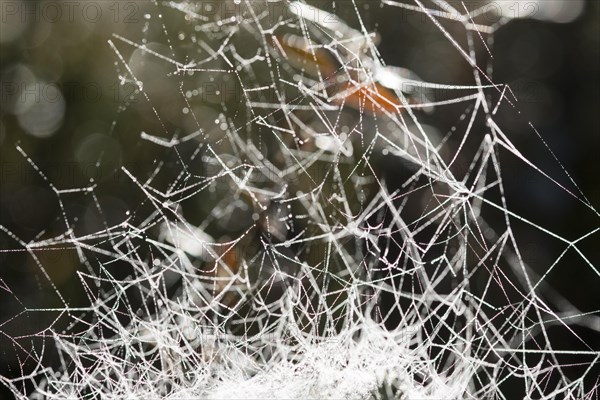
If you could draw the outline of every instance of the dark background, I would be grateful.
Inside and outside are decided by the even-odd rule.
[[[50,237],[64,231],[58,202],[50,187],[35,172],[15,147],[20,146],[58,188],[84,187],[92,176],[102,183],[100,202],[107,211],[104,219],[117,223],[126,210],[138,208],[142,198],[118,170],[123,164],[133,171],[146,169],[152,160],[166,157],[159,151],[140,143],[138,126],[150,125],[134,100],[128,110],[118,111],[133,91],[132,85],[119,87],[115,55],[106,43],[113,31],[136,39],[143,28],[145,2],[119,4],[103,2],[104,17],[94,24],[83,20],[51,22],[44,18],[28,22],[21,36],[11,41],[0,41],[0,72],[3,86],[0,116],[0,224],[26,243],[45,231],[40,237]],[[581,17],[570,23],[562,24],[532,20],[514,20],[496,31],[491,49],[494,83],[509,83],[520,100],[514,108],[503,104],[496,119],[515,145],[527,158],[566,188],[582,198],[543,143],[547,144],[596,210],[600,209],[600,65],[600,1],[589,0]],[[60,307],[60,303],[33,260],[8,233],[0,231],[0,351],[0,375],[13,377],[21,375],[20,364],[33,365],[8,337],[25,336],[17,342],[28,349],[33,342],[25,335],[42,332],[58,316],[54,313],[21,313],[24,308]],[[379,48],[386,63],[415,70],[426,81],[457,84],[473,84],[472,71],[432,24],[425,19],[392,7],[379,8],[378,2],[367,2],[370,7],[362,12],[368,29],[377,29],[382,38]],[[501,159],[509,207],[517,214],[569,240],[574,240],[600,226],[600,217],[557,186],[513,157],[502,155]],[[41,81],[54,82],[63,90],[65,112],[59,127],[46,138],[35,137],[22,126],[14,110],[15,98],[9,93],[27,78],[23,65]],[[568,250],[546,280],[583,312],[596,311],[600,308],[600,279],[574,250]],[[66,250],[40,255],[45,270],[71,306],[85,305],[85,296],[74,273],[80,266],[74,251]],[[523,248],[523,257],[539,275],[566,249],[566,245],[535,229],[514,221],[515,234]],[[102,219],[93,213],[91,199],[75,195],[66,199],[65,207],[70,215],[84,221],[82,231],[102,229]],[[424,120],[444,134],[458,122],[465,105],[441,107]],[[579,247],[593,266],[600,267],[600,232],[579,242]],[[576,332],[595,350],[600,350],[598,332],[582,329]],[[584,349],[566,334],[556,346],[562,349]],[[53,119],[43,114],[30,116],[36,124],[51,124]],[[447,24],[449,31],[464,44],[464,35],[459,27]],[[94,166],[99,150],[106,153],[101,166]],[[478,45],[478,60],[485,60],[487,51]],[[338,5],[337,12],[341,15],[353,13]],[[484,121],[478,121],[475,130],[485,130]],[[530,120],[536,128],[542,139],[527,125]]]

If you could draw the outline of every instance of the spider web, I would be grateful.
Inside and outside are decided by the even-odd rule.
[[[39,254],[43,251],[73,251],[82,267],[76,272],[90,304],[76,308],[54,287],[62,307],[35,309],[24,306],[21,314],[52,313],[68,321],[66,329],[51,327],[35,335],[53,344],[59,356],[56,366],[44,363],[46,347],[27,349],[21,337],[11,341],[38,365],[19,379],[0,378],[18,397],[25,397],[23,382],[33,382],[35,398],[364,398],[449,399],[509,398],[502,385],[519,385],[527,398],[596,398],[598,382],[594,381],[600,353],[578,337],[575,326],[600,331],[598,312],[581,312],[546,282],[567,251],[579,254],[578,268],[591,270],[596,281],[600,272],[579,247],[600,228],[570,240],[512,211],[504,186],[503,159],[512,158],[585,206],[596,221],[599,214],[563,167],[560,177],[547,174],[522,154],[495,117],[502,108],[517,113],[518,99],[509,86],[494,82],[490,65],[494,33],[509,20],[501,17],[493,24],[481,16],[490,9],[440,1],[383,1],[369,6],[414,12],[438,29],[439,37],[461,55],[473,77],[473,85],[427,83],[407,69],[386,65],[377,48],[380,38],[363,23],[364,3],[336,2],[311,6],[297,2],[151,3],[140,30],[127,37],[115,33],[108,44],[114,52],[120,84],[137,88],[119,110],[113,126],[135,111],[146,115],[148,121],[130,128],[151,156],[145,165],[121,168],[124,185],[144,199],[117,222],[94,232],[83,232],[64,205],[68,196],[92,197],[101,219],[104,214],[98,198],[101,182],[77,188],[57,188],[21,147],[17,149],[57,196],[65,229],[61,235],[25,242],[4,227],[0,229],[34,260],[54,288]],[[541,274],[527,264],[514,225],[535,229],[565,250]],[[461,108],[460,122],[441,134],[422,121],[445,107]],[[582,350],[556,348],[552,328],[579,339]],[[584,373],[573,377],[563,356],[574,357]],[[530,123],[529,133],[554,155]],[[0,290],[13,293],[1,279]],[[392,174],[381,166],[393,164]]]

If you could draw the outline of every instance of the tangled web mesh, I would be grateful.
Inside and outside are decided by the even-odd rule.
[[[0,227],[36,260],[41,250],[68,249],[75,251],[82,268],[77,272],[90,305],[74,308],[55,290],[65,307],[51,310],[24,309],[24,313],[52,311],[73,322],[64,331],[51,328],[40,334],[53,342],[60,356],[57,367],[42,364],[43,355],[32,349],[28,357],[41,361],[32,373],[17,379],[0,378],[18,396],[20,381],[34,381],[35,395],[46,398],[401,398],[413,399],[504,398],[502,383],[518,381],[529,398],[595,398],[598,384],[588,385],[600,352],[556,349],[548,333],[550,327],[582,324],[599,331],[597,315],[582,313],[547,285],[546,278],[559,259],[541,276],[526,264],[513,224],[526,224],[580,255],[579,267],[599,271],[577,246],[596,230],[572,241],[512,212],[504,190],[501,157],[512,156],[585,205],[594,219],[600,215],[566,173],[568,187],[538,168],[518,150],[494,117],[501,106],[517,110],[518,100],[508,85],[493,83],[491,67],[480,59],[491,56],[493,33],[509,20],[501,17],[491,25],[479,21],[486,7],[467,10],[441,0],[428,4],[387,0],[370,6],[412,10],[439,29],[439,37],[460,53],[473,75],[473,86],[422,82],[414,72],[385,64],[376,47],[380,38],[362,24],[361,9],[353,2],[332,2],[329,11],[298,2],[225,2],[235,13],[215,12],[196,2],[151,3],[140,37],[113,36],[109,42],[121,82],[137,88],[115,118],[115,124],[133,107],[145,107],[159,132],[131,125],[141,141],[163,153],[137,170],[121,168],[128,185],[145,199],[119,222],[82,235],[63,207],[64,234],[27,243]],[[433,109],[462,106],[461,121],[441,136],[423,122]],[[85,188],[59,188],[47,179],[61,206],[66,196],[80,195],[95,198],[102,185],[92,182]],[[152,104],[163,95],[171,98],[180,129]],[[573,379],[560,355],[574,355],[590,369]],[[380,167],[391,160],[396,164],[391,175]],[[44,172],[19,148],[31,165],[44,178]],[[446,30],[449,20],[459,31]],[[532,124],[530,134],[541,139]]]

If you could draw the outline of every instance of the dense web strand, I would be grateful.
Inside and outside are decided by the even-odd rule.
[[[37,398],[312,398],[507,399],[502,386],[516,381],[530,399],[591,399],[598,395],[597,368],[600,352],[587,344],[574,327],[600,332],[600,310],[582,312],[546,282],[567,252],[576,252],[580,262],[574,268],[590,270],[600,284],[600,272],[579,245],[599,233],[600,227],[572,239],[514,212],[505,185],[507,177],[502,160],[509,156],[588,208],[590,219],[600,215],[531,123],[528,131],[556,161],[563,176],[552,176],[522,154],[495,116],[500,108],[518,111],[519,100],[508,85],[496,82],[488,64],[494,53],[491,37],[508,19],[486,25],[482,10],[444,1],[383,1],[370,4],[393,12],[407,9],[438,29],[438,36],[463,57],[474,83],[423,82],[416,71],[386,64],[377,47],[381,38],[363,22],[363,2],[336,1],[333,8],[296,2],[226,2],[236,13],[209,11],[203,2],[152,2],[143,33],[116,34],[107,42],[114,55],[121,84],[135,83],[138,108],[144,107],[156,131],[130,125],[139,142],[163,155],[142,168],[120,168],[126,186],[145,200],[138,206],[96,232],[84,232],[62,204],[71,196],[90,196],[101,217],[104,209],[97,198],[102,184],[93,182],[84,188],[56,187],[21,147],[17,149],[58,198],[65,232],[25,242],[4,227],[0,230],[34,261],[62,305],[49,308],[23,308],[23,314],[50,313],[68,321],[66,330],[50,328],[36,334],[55,346],[59,363],[47,367],[38,349],[25,349],[21,338],[10,339],[31,359],[40,361],[32,372],[19,379],[0,378],[16,395],[23,397],[22,381],[33,382]],[[39,259],[40,252],[73,251],[81,267],[76,272],[89,303],[84,307],[71,307]],[[515,226],[533,227],[563,250],[541,274],[528,266]],[[444,108],[461,109],[459,122],[444,135],[422,121]],[[555,326],[582,345],[576,349],[558,348],[552,340]],[[161,105],[160,96],[170,96],[182,125],[176,127]],[[382,172],[381,159],[394,160],[394,181]],[[568,372],[572,359],[589,367],[580,377]],[[140,64],[165,75],[149,77]],[[130,106],[127,102],[116,117],[115,125]],[[13,293],[0,278],[0,291]]]

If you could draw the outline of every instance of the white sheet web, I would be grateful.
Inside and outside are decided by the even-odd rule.
[[[62,249],[75,250],[82,266],[78,273],[91,305],[74,309],[56,288],[63,308],[23,312],[56,312],[74,322],[64,333],[50,328],[41,334],[54,342],[61,356],[59,366],[38,365],[33,373],[16,380],[0,377],[18,395],[21,380],[35,381],[36,396],[48,398],[307,398],[505,399],[502,383],[518,381],[529,398],[596,398],[598,387],[588,384],[600,357],[598,350],[557,349],[547,333],[551,326],[582,325],[599,332],[598,313],[583,313],[547,285],[546,277],[561,260],[557,259],[542,277],[526,264],[512,226],[516,223],[529,225],[581,256],[578,267],[600,272],[577,246],[597,229],[572,241],[512,212],[503,188],[502,154],[510,154],[586,206],[592,219],[600,216],[573,180],[549,176],[523,156],[494,118],[500,106],[518,107],[518,100],[507,85],[498,84],[474,47],[484,46],[483,54],[493,55],[492,36],[505,20],[489,27],[477,19],[483,8],[465,11],[441,0],[430,3],[385,1],[380,6],[420,12],[472,67],[474,85],[423,83],[413,71],[385,65],[377,49],[379,38],[362,24],[361,8],[352,2],[334,2],[332,12],[297,2],[223,3],[234,8],[210,9],[203,2],[155,2],[144,23],[142,39],[114,35],[109,44],[115,53],[120,81],[135,84],[137,103],[124,104],[120,114],[135,106],[151,115],[154,131],[132,125],[146,145],[164,149],[165,158],[149,161],[144,175],[122,168],[131,187],[143,194],[146,201],[117,224],[83,236],[63,206],[65,196],[95,196],[102,186],[93,182],[86,188],[59,188],[47,181],[59,200],[66,229],[60,236],[25,243],[5,228],[0,228],[36,260],[40,251]],[[464,105],[462,120],[444,136],[436,136],[421,119],[434,108]],[[590,367],[587,375],[572,378],[560,355],[576,356]],[[381,161],[390,158],[397,161],[397,187],[382,172]],[[449,20],[463,27],[460,41],[445,28]],[[153,106],[162,95],[174,100],[172,110]],[[352,27],[334,13],[341,9],[357,21]],[[424,89],[444,91],[446,98],[428,98]],[[502,215],[493,226],[483,214]],[[477,128],[477,118],[486,120],[485,132]],[[41,360],[43,355],[32,349],[28,357]],[[41,176],[45,173],[19,149]],[[531,135],[542,137],[531,125]]]

